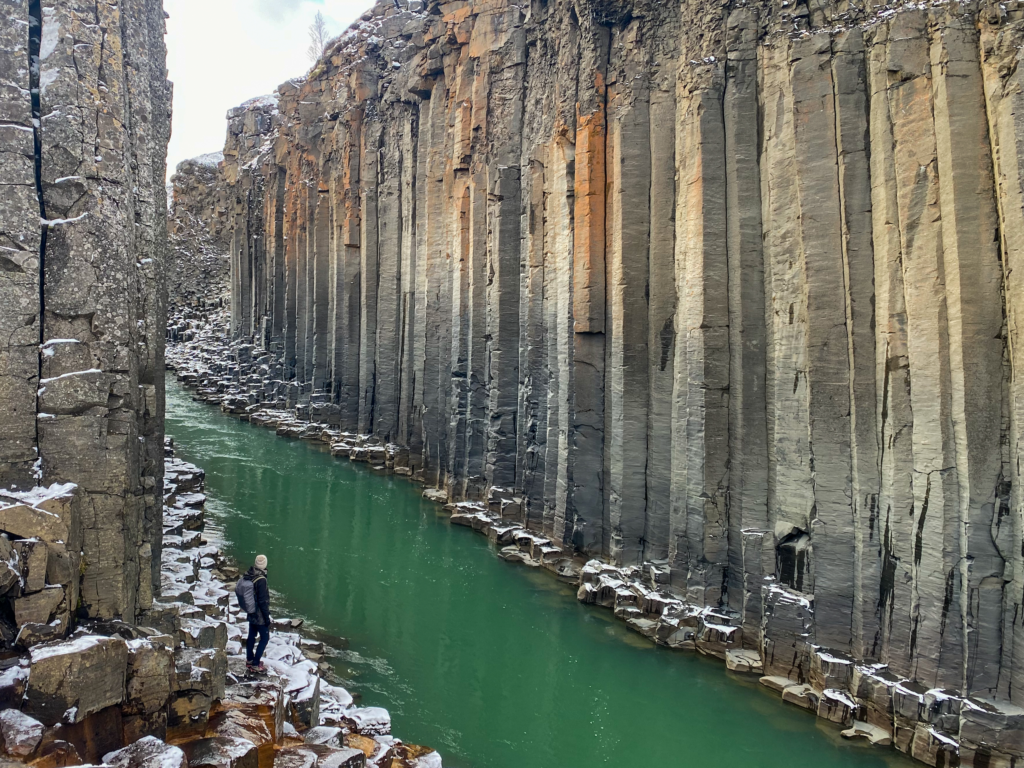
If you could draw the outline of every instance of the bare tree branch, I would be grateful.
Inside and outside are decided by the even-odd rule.
[[[318,11],[309,29],[310,44],[307,53],[312,63],[316,64],[325,53],[330,37],[326,21],[322,13]]]

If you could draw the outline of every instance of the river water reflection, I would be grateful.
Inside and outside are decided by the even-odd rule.
[[[303,616],[331,634],[350,638],[350,651],[336,661],[339,673],[367,704],[388,708],[398,737],[438,748],[449,768],[588,768],[599,765],[740,768],[907,768],[915,764],[888,750],[854,746],[838,738],[838,730],[781,701],[751,679],[730,675],[719,662],[655,647],[612,619],[610,611],[584,607],[570,590],[545,573],[501,561],[485,538],[468,529],[450,526],[420,494],[417,485],[333,458],[319,447],[278,437],[272,431],[242,423],[210,406],[192,402],[187,392],[168,379],[167,432],[174,437],[178,456],[206,468],[209,512],[225,532],[228,552],[246,564],[257,551],[268,555],[275,598],[289,614]]]

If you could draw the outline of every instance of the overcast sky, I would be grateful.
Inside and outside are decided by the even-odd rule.
[[[165,9],[169,15],[167,40],[169,77],[174,84],[174,112],[168,162],[169,176],[181,160],[223,149],[226,126],[225,117],[227,110],[251,98],[273,92],[281,82],[307,72],[311,63],[307,56],[309,26],[318,10],[324,12],[332,36],[339,34],[372,4],[372,0],[164,0]]]

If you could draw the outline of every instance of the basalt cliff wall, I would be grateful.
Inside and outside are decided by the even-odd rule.
[[[391,444],[397,469],[445,490],[449,499],[488,499],[567,550],[649,569],[694,605],[718,607],[763,654],[766,674],[807,680],[813,646],[887,664],[890,673],[918,685],[1024,704],[1024,569],[1020,464],[1024,442],[1024,378],[1021,374],[1024,255],[1024,98],[1019,67],[1024,11],[1017,3],[872,6],[798,0],[746,4],[633,0],[386,1],[339,38],[309,76],[230,112],[225,167],[232,227],[232,331],[273,353],[253,383],[258,399],[280,405],[308,404],[317,420]]]
[[[42,540],[32,558],[33,577],[18,588],[39,598],[30,614],[39,631],[66,632],[70,616],[134,620],[158,592],[163,499],[163,393],[166,290],[163,275],[166,240],[165,154],[170,128],[170,87],[165,74],[164,13],[160,0],[124,0],[118,3],[71,0],[6,0],[0,4],[0,274],[0,488],[9,496],[0,529],[16,540]],[[59,485],[60,508],[34,509],[48,494],[9,495]],[[73,561],[50,572],[47,557]]]
[[[168,312],[173,315],[176,311],[205,306],[208,302],[222,300],[228,289],[231,232],[227,212],[226,188],[220,167],[223,157],[219,152],[183,161],[177,167],[170,181],[170,208],[168,212],[169,249],[174,255],[173,268],[167,271]]]

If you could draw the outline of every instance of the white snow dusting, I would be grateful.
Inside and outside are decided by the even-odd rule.
[[[66,219],[47,219],[41,218],[40,220],[42,225],[50,227],[77,222],[82,220],[88,216],[90,212],[86,212],[74,218]]]
[[[48,487],[36,487],[28,491],[4,491],[3,496],[34,507],[50,499],[70,495],[78,486],[74,483],[69,482],[64,484],[56,483]]]
[[[59,41],[60,29],[59,22],[55,21],[55,9],[51,7],[42,8],[42,29],[39,56],[40,60],[45,60],[54,52]]]
[[[103,372],[99,369],[94,368],[81,371],[71,372],[55,377],[43,379],[40,380],[40,384],[44,385],[60,379],[87,374],[101,373]]]

